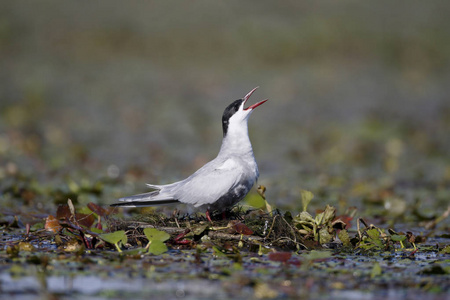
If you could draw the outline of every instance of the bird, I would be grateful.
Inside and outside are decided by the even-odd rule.
[[[222,118],[223,137],[221,146],[217,157],[207,163],[190,176],[183,180],[170,184],[161,185],[146,184],[152,191],[118,199],[118,203],[110,204],[116,207],[142,207],[174,203],[182,203],[192,205],[199,209],[206,209],[206,217],[211,222],[210,212],[223,212],[236,204],[246,196],[258,179],[259,173],[248,132],[248,119],[254,109],[265,103],[268,99],[263,100],[245,108],[245,104],[258,87],[256,87],[240,99],[236,100],[225,108]]]

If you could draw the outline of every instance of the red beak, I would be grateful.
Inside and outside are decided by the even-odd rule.
[[[267,99],[262,101],[261,101],[252,105],[247,108],[243,109],[246,110],[252,110],[261,105],[267,101],[269,100]],[[258,87],[256,87],[250,91],[243,99],[245,104],[250,97]]]

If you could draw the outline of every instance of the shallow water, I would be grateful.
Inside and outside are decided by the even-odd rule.
[[[427,274],[427,271],[438,265],[444,270],[450,267],[449,256],[421,249],[412,257],[411,250],[367,256],[338,254],[325,259],[308,261],[308,250],[293,255],[287,264],[270,261],[266,255],[260,256],[255,253],[241,252],[243,264],[236,264],[232,259],[214,256],[212,252],[201,253],[200,262],[196,258],[196,250],[172,250],[160,256],[142,256],[138,258],[125,258],[120,262],[116,253],[93,252],[84,254],[80,259],[61,253],[57,255],[50,253],[29,254],[21,253],[22,263],[11,264],[10,260],[3,257],[4,264],[0,273],[0,288],[2,294],[14,299],[35,299],[43,296],[54,295],[63,299],[111,299],[129,297],[139,299],[149,297],[156,299],[169,299],[184,298],[189,299],[258,298],[265,293],[272,298],[284,297],[295,298],[304,295],[317,299],[343,299],[347,297],[351,299],[378,299],[382,297],[388,299],[418,299],[448,296],[448,275]],[[23,264],[23,257],[28,262],[33,255],[46,255],[52,258],[48,266],[44,270],[40,265]],[[376,262],[383,272],[372,279],[373,267]],[[445,240],[450,245],[450,239]]]

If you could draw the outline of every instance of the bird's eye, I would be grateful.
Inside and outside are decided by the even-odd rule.
[[[224,135],[226,135],[228,128],[229,121],[232,116],[238,111],[244,101],[242,100],[244,99],[239,99],[230,104],[225,110],[223,114],[222,119],[223,131]]]

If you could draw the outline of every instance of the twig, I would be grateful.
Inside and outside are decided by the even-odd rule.
[[[271,228],[270,228],[268,233],[267,234],[265,238],[268,238],[271,233],[275,223],[275,220],[278,216],[279,218],[279,215],[275,215],[277,216],[273,217],[272,222]]]
[[[214,230],[208,230],[207,236],[214,239],[233,240],[241,240],[241,234],[231,234]],[[164,231],[170,234],[179,234],[184,232],[186,228],[168,227],[161,227],[150,225],[146,223],[135,223],[136,227],[141,228],[156,228]],[[251,235],[243,235],[242,240],[249,242],[256,241],[262,241],[265,239],[259,236]],[[135,228],[135,226],[129,226],[129,228]],[[226,229],[229,227],[224,227],[221,229]]]
[[[243,240],[247,242],[256,241],[261,241],[265,240],[262,237],[251,235],[232,234],[221,232],[213,231],[209,231],[208,233],[208,237],[212,238],[216,238],[226,240]]]
[[[437,224],[447,218],[450,214],[450,206],[448,206],[447,209],[442,215],[427,223],[425,226],[426,229],[431,229],[435,227],[436,227]]]

